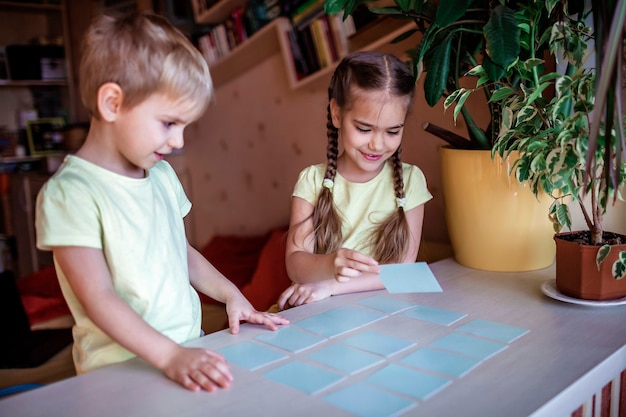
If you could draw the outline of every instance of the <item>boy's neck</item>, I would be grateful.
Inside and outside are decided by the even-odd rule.
[[[76,153],[76,156],[100,167],[121,175],[133,178],[146,178],[146,171],[139,167],[130,165],[119,152],[115,146],[114,142],[109,134],[106,123],[92,119],[88,133],[84,143]]]

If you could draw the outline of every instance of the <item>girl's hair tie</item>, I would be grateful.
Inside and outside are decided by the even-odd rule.
[[[334,182],[332,179],[326,178],[325,178],[322,183],[322,186],[332,191],[334,186]]]
[[[404,197],[400,198],[396,198],[396,199],[397,208],[404,208],[404,207],[406,203],[406,198]]]

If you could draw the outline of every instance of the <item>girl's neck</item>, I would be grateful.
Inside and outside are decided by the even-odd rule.
[[[359,169],[356,165],[352,164],[346,155],[342,153],[337,160],[337,171],[346,181],[354,183],[365,183],[378,176],[383,169],[387,161],[384,161],[376,171],[364,171]]]

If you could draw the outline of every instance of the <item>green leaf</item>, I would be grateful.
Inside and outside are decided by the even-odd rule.
[[[498,89],[494,92],[489,100],[490,104],[492,102],[499,102],[508,97],[516,91],[513,88],[509,87],[503,87],[499,89]]]
[[[499,5],[494,8],[488,21],[483,30],[485,36],[487,53],[491,60],[498,66],[502,68],[508,68],[511,63],[517,58],[520,52],[519,31],[514,11],[503,5]]]
[[[392,44],[394,44],[398,43],[407,38],[411,36],[419,30],[415,29],[411,29],[398,36],[391,41]]]
[[[440,27],[444,27],[449,25],[455,22],[464,15],[467,9],[473,1],[471,0],[447,0],[439,3],[436,14],[435,19],[435,23]]]
[[[540,83],[551,81],[557,79],[563,75],[556,72],[551,72],[553,73],[549,73],[540,77],[539,80]]]
[[[533,58],[531,58],[523,62],[524,69],[528,71],[532,70],[532,69],[541,65],[545,62],[543,59]]]
[[[446,109],[450,107],[466,89],[465,88],[461,88],[459,89],[454,91],[447,96],[444,102],[444,108]]]
[[[611,250],[611,246],[609,245],[603,245],[598,251],[596,255],[596,264],[599,271],[601,265],[609,254]]]
[[[502,67],[494,63],[489,57],[490,56],[485,56],[482,63],[482,67],[490,80],[494,81],[498,81],[505,76],[505,69]]]
[[[383,7],[381,8],[370,8],[369,11],[374,14],[383,15],[389,16],[397,19],[406,17],[408,20],[409,18],[404,15],[402,9],[397,7]]]
[[[616,261],[612,267],[612,273],[615,279],[619,280],[624,278],[626,275],[626,251],[621,251]]]
[[[446,87],[450,64],[451,45],[453,38],[451,34],[444,39],[444,40],[435,50],[431,59],[430,64],[427,69],[427,74],[424,83],[424,87],[426,100],[430,107],[434,107],[442,96]]]
[[[556,213],[556,217],[560,225],[567,227],[570,231],[571,229],[571,218],[568,206],[565,204],[561,204],[557,209]]]
[[[518,124],[527,122],[532,119],[537,115],[537,110],[532,106],[525,106],[518,112],[516,122]]]
[[[411,0],[395,0],[396,3],[400,8],[401,9],[406,12],[410,10],[411,8]]]
[[[454,111],[454,122],[456,123],[459,112],[462,110],[464,103],[469,96],[471,94],[472,90],[467,90],[462,93],[459,99]]]
[[[539,85],[528,98],[527,100],[528,104],[533,103],[537,98],[542,97],[542,95],[543,91],[552,84],[548,82],[544,82]]]
[[[326,0],[324,4],[324,9],[327,14],[332,15],[336,14],[343,10],[346,6],[351,0]],[[351,14],[346,11],[345,15],[344,13],[344,18]]]

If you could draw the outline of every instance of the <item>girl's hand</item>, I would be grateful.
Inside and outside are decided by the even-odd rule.
[[[321,300],[329,297],[333,295],[333,290],[334,280],[323,281],[308,283],[294,283],[279,296],[278,303],[278,308],[282,310],[289,307],[293,307]]]
[[[233,377],[225,358],[218,353],[204,349],[198,348],[189,348],[177,345],[173,355],[166,363],[162,369],[166,376],[192,391],[197,391],[201,389],[212,392],[219,388],[225,388],[229,387],[233,379]]]
[[[341,248],[335,255],[333,266],[334,264],[335,279],[339,282],[348,282],[351,278],[360,276],[363,273],[380,274],[380,269],[376,260],[361,253],[355,250]]]
[[[226,302],[226,308],[229,321],[229,326],[232,334],[237,334],[239,331],[239,326],[241,321],[245,321],[249,323],[262,324],[272,330],[276,330],[278,325],[282,325],[289,324],[289,320],[277,314],[265,312],[260,312],[254,309],[248,300],[241,294],[237,294]]]

